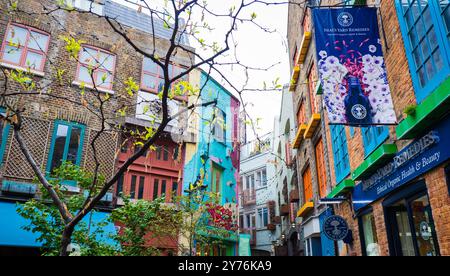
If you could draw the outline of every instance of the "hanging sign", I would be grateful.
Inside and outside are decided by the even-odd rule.
[[[349,232],[349,228],[347,223],[344,218],[343,218],[339,216],[330,216],[324,221],[323,225],[322,230],[327,237],[332,240],[337,241],[343,240],[347,237]]]
[[[324,96],[324,105],[328,112],[330,124],[335,124],[357,126],[384,125],[391,125],[397,123],[385,67],[377,19],[377,12],[375,8],[360,7],[358,8],[319,8],[313,9],[313,18],[315,26],[315,36],[318,64],[319,76]]]

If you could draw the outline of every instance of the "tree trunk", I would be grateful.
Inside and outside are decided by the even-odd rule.
[[[69,252],[67,250],[68,245],[71,243],[71,238],[74,231],[74,227],[70,225],[68,226],[66,226],[63,232],[61,241],[60,252],[60,256],[69,256]]]

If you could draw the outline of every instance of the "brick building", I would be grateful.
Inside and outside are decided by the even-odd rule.
[[[334,206],[333,211],[347,220],[352,234],[346,243],[340,242],[336,251],[341,255],[449,255],[449,220],[450,204],[449,189],[450,183],[448,161],[450,156],[447,148],[449,129],[448,105],[450,93],[449,80],[450,71],[448,34],[450,29],[448,17],[449,7],[448,2],[424,1],[419,5],[416,1],[368,1],[370,5],[374,4],[379,8],[378,16],[384,54],[398,125],[379,127],[358,127],[328,126],[328,118],[324,117],[329,165],[332,190],[328,190],[327,198],[344,199],[342,203]],[[332,1],[321,1],[321,5],[337,4]],[[288,26],[294,26],[292,22],[299,22],[296,16]],[[309,47],[309,52],[315,50]]]
[[[26,12],[2,13],[0,20],[1,53],[0,58],[2,68],[10,70],[28,70],[36,83],[45,88],[41,93],[54,93],[65,97],[69,100],[34,95],[7,97],[7,101],[0,104],[4,113],[6,105],[25,108],[23,127],[23,135],[37,164],[48,174],[63,161],[70,161],[87,171],[93,171],[95,165],[91,142],[102,126],[102,121],[77,102],[95,102],[92,80],[87,72],[91,62],[88,54],[102,60],[101,64],[94,74],[97,88],[101,96],[114,95],[113,99],[109,101],[104,113],[113,114],[123,106],[129,106],[124,117],[116,121],[131,131],[150,126],[149,114],[159,112],[145,107],[147,103],[155,101],[162,77],[156,66],[135,51],[119,34],[115,33],[105,19],[88,13],[57,11],[50,16],[36,16],[31,13],[43,10],[41,5],[55,1],[19,1],[18,9]],[[106,195],[99,209],[104,218],[121,199],[116,197],[121,191],[135,199],[152,199],[163,194],[180,194],[185,151],[184,142],[193,140],[193,134],[187,130],[187,117],[181,117],[168,126],[162,138],[157,143],[157,149],[136,161],[119,184],[118,188]],[[0,166],[0,254],[35,254],[39,245],[35,240],[35,236],[20,229],[27,223],[15,212],[15,203],[39,197],[39,190],[33,182],[35,175],[19,148],[11,128],[6,124],[1,129]],[[150,17],[133,9],[106,0],[93,2],[93,12],[117,19],[137,45],[148,52],[156,51],[161,57],[168,47],[171,30],[165,29],[161,21],[155,20],[155,50],[150,42],[152,35],[144,25],[151,24]],[[135,149],[128,137],[120,137],[116,131],[106,130],[95,143],[100,163],[100,173],[107,178],[111,177],[116,169]],[[79,57],[80,63],[70,57],[61,37],[69,34],[84,42]],[[187,53],[179,50],[172,60],[172,76],[191,64]],[[127,96],[124,83],[130,77],[138,81],[141,90],[132,97]],[[188,98],[177,98],[169,102],[171,115],[188,103]],[[73,1],[74,7],[80,10],[89,10],[91,1]],[[63,77],[65,86],[53,80],[60,68],[65,69]],[[73,183],[64,183],[68,192],[78,193],[83,191]],[[8,92],[20,91],[20,87],[12,82],[8,82]],[[178,41],[191,49],[185,36]],[[8,2],[2,2],[0,6],[3,11],[7,10]],[[0,84],[5,86],[5,78],[0,78]],[[171,243],[167,246],[173,248],[176,244]],[[109,230],[115,231],[113,224]]]

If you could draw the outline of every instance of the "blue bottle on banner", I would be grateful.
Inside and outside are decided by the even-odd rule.
[[[370,102],[368,98],[364,94],[360,82],[358,78],[351,75],[348,79],[348,94],[344,100],[344,104],[346,109],[346,113],[347,123],[351,125],[369,125],[373,123],[372,110]]]

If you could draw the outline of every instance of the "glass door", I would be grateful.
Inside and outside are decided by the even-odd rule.
[[[426,193],[422,193],[413,197],[407,198],[397,202],[386,208],[386,214],[390,232],[391,254],[397,256],[435,256],[439,255],[438,243],[432,218],[431,209],[428,197]]]

